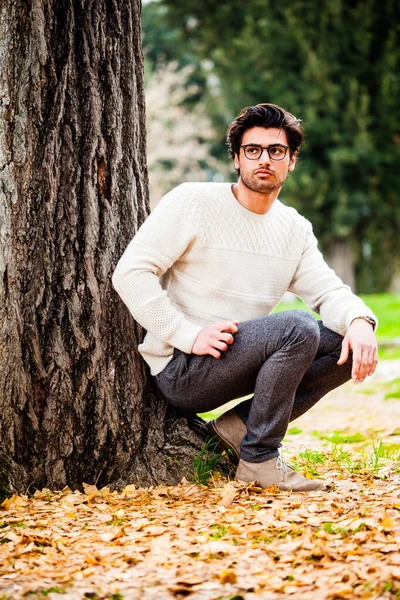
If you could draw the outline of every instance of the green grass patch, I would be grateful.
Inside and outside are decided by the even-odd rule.
[[[225,536],[228,532],[228,528],[226,526],[217,524],[214,524],[209,527],[214,530],[213,533],[209,534],[210,539],[220,539]]]
[[[303,430],[297,427],[292,427],[288,429],[287,432],[288,435],[297,435],[303,433]]]
[[[193,466],[190,472],[187,473],[188,480],[194,483],[199,484],[207,485],[208,481],[222,458],[221,454],[215,452],[216,444],[215,440],[210,440],[203,445],[199,453],[195,457],[193,461]]]
[[[396,378],[391,381],[382,381],[370,382],[366,383],[365,387],[357,386],[355,391],[359,394],[367,395],[371,395],[377,393],[382,394],[385,400],[395,399],[400,399],[400,378]]]
[[[367,438],[362,434],[358,432],[351,434],[351,433],[335,430],[331,433],[327,434],[321,434],[316,431],[313,432],[313,436],[323,440],[327,440],[333,444],[356,443],[365,441]]]
[[[388,383],[390,384],[387,384],[390,388],[388,392],[384,395],[385,400],[394,399],[400,399],[400,378],[398,378]]]
[[[400,346],[393,346],[385,347],[387,346],[383,347],[379,347],[379,359],[382,360],[393,360],[400,359]],[[378,334],[378,345],[379,343],[379,332]]]
[[[332,444],[331,449],[322,451],[311,449],[307,449],[300,452],[295,456],[291,456],[288,461],[290,465],[301,473],[313,477],[318,477],[328,469],[336,466],[342,473],[344,471],[350,474],[368,473],[375,476],[383,466],[384,467],[391,463],[393,468],[397,473],[400,469],[400,444],[386,444],[381,439],[377,439],[374,443],[372,447],[369,445],[355,451],[348,451],[344,449],[342,444]]]
[[[295,469],[310,475],[313,476],[318,476],[320,473],[320,466],[324,465],[328,459],[327,455],[326,453],[311,449],[306,449],[301,451],[294,457],[290,458],[290,465]]]
[[[40,594],[45,597],[49,596],[52,593],[62,594],[66,594],[67,593],[65,589],[60,587],[54,586],[47,589],[46,589],[35,591],[30,592],[30,594]]]
[[[360,523],[356,529],[350,530],[344,527],[336,527],[333,523],[329,522],[325,522],[323,525],[323,530],[328,533],[335,535],[339,535],[343,538],[347,537],[365,529],[366,526],[365,523]]]

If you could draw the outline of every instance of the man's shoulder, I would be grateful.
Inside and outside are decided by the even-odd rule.
[[[310,221],[305,217],[298,212],[296,208],[289,206],[285,204],[281,201],[277,201],[279,206],[279,212],[292,226],[300,228],[306,230],[312,229],[312,225]]]
[[[226,193],[227,187],[232,184],[209,182],[185,182],[177,186],[167,193],[164,197],[169,199],[174,198],[178,198],[183,200],[188,197],[193,198],[205,199],[211,196],[220,195]]]

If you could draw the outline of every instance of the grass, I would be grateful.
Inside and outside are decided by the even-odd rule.
[[[359,387],[355,390],[358,394],[369,395],[377,393],[381,394],[385,400],[400,399],[400,378],[397,378],[390,381],[380,381],[372,382],[368,381],[363,387]]]
[[[375,475],[390,461],[393,463],[399,463],[400,469],[400,445],[396,444],[385,444],[380,438],[374,442],[372,446],[365,446],[356,452],[344,450],[343,445],[336,444],[332,444],[331,448],[327,450],[306,449],[300,452],[295,456],[291,456],[288,460],[293,467],[308,476],[313,477],[318,477],[323,469],[328,466],[332,467],[337,466],[341,471],[345,471],[350,474],[358,474],[363,473],[367,475]]]
[[[327,433],[321,434],[316,431],[313,432],[313,436],[319,439],[326,440],[333,444],[356,443],[364,441],[367,439],[364,435],[358,432],[352,434],[347,432],[343,432],[335,430],[331,433]]]
[[[400,378],[398,378],[392,381],[391,381],[388,387],[390,388],[388,392],[384,395],[385,400],[394,399],[400,399]]]
[[[186,474],[188,480],[194,483],[206,485],[213,473],[216,469],[218,464],[222,459],[222,455],[216,452],[215,453],[216,441],[210,440],[203,445],[199,453],[194,457],[193,464],[191,471]]]

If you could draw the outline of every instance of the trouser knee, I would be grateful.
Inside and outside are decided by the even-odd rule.
[[[310,313],[300,310],[293,310],[290,317],[291,333],[293,338],[297,341],[301,340],[305,348],[309,348],[311,352],[315,353],[318,348],[320,337],[320,332],[318,323],[314,317]]]

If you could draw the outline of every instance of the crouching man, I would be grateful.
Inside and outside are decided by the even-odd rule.
[[[196,413],[210,411],[231,400],[252,394],[250,398],[207,425],[209,431],[230,454],[237,465],[237,478],[243,481],[257,481],[264,487],[275,485],[284,490],[305,491],[324,489],[323,481],[306,479],[282,460],[279,449],[289,423],[310,409],[322,397],[351,378],[358,384],[374,372],[377,365],[376,318],[371,311],[335,274],[323,260],[309,221],[277,198],[289,173],[294,170],[303,135],[299,120],[280,107],[269,103],[244,108],[228,128],[227,145],[239,177],[236,183],[184,183],[167,194],[135,235],[119,262],[113,277],[113,285],[134,317],[148,332],[139,349],[161,391],[170,403],[184,411]],[[323,319],[318,322],[311,314],[299,310],[270,314],[288,289],[299,297]]]

